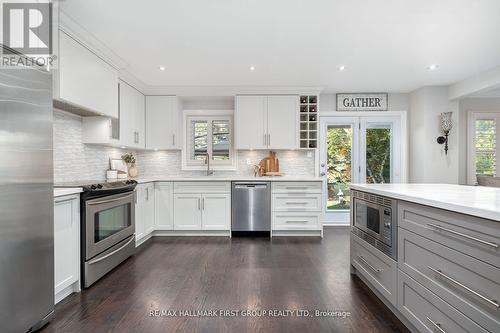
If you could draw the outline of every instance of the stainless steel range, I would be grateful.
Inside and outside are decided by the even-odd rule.
[[[82,186],[84,190],[81,196],[81,232],[82,238],[81,247],[82,287],[87,288],[135,252],[135,205],[136,195],[135,188],[138,182],[131,180],[100,183]]]

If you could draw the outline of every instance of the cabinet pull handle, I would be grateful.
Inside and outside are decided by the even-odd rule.
[[[149,187],[147,187],[146,190],[146,200],[149,201]]]
[[[203,197],[202,199],[202,210],[204,210],[205,206],[205,202]]]
[[[500,305],[496,300],[492,300],[488,298],[468,287],[443,273],[442,270],[440,270],[427,266],[430,270],[449,281],[465,290],[481,299],[491,305],[497,309],[499,309]]]
[[[200,202],[200,198],[198,198],[198,210],[201,210]]]
[[[270,140],[270,134],[268,134],[268,145],[270,146],[271,145]]]
[[[377,273],[379,273],[383,271],[382,269],[378,268],[377,268],[372,265],[362,256],[358,256],[358,260],[360,261],[369,268],[373,271]]]
[[[454,230],[443,227],[438,225],[432,224],[426,224],[429,226],[436,229],[450,233],[470,240],[489,246],[497,249],[499,246],[498,244],[483,240],[463,233],[458,232]]]
[[[434,326],[434,327],[438,329],[440,333],[446,333],[446,331],[445,331],[441,328],[441,324],[439,323],[434,322],[433,320],[428,317],[425,318]]]
[[[263,134],[263,145],[266,146],[267,145],[266,140],[267,142],[266,138],[266,134]]]
[[[289,189],[298,189],[296,190],[303,189],[307,189],[307,187],[303,186],[287,186],[284,188]]]
[[[308,221],[306,220],[286,220],[287,223],[308,223]]]
[[[307,205],[307,202],[287,202],[284,204],[289,205]]]
[[[172,145],[175,146],[175,134],[172,134]]]

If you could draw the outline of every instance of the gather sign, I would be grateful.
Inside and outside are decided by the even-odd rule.
[[[337,97],[337,111],[388,111],[388,93],[341,93],[336,95]]]

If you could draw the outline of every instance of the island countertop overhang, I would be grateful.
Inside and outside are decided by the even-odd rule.
[[[500,222],[500,188],[447,184],[350,184],[351,189],[375,194],[387,197],[455,212],[478,217],[492,220]]]

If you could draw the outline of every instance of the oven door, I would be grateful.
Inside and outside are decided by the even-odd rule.
[[[385,243],[388,241],[383,238],[384,231],[383,220],[383,213],[384,215],[383,207],[376,204],[359,199],[355,197],[354,204],[354,217],[353,226],[359,229],[373,237]],[[391,246],[390,241],[387,245]]]
[[[86,259],[88,260],[113,246],[119,242],[134,234],[135,230],[135,191],[88,200],[85,203],[85,212],[86,226],[85,233]]]

